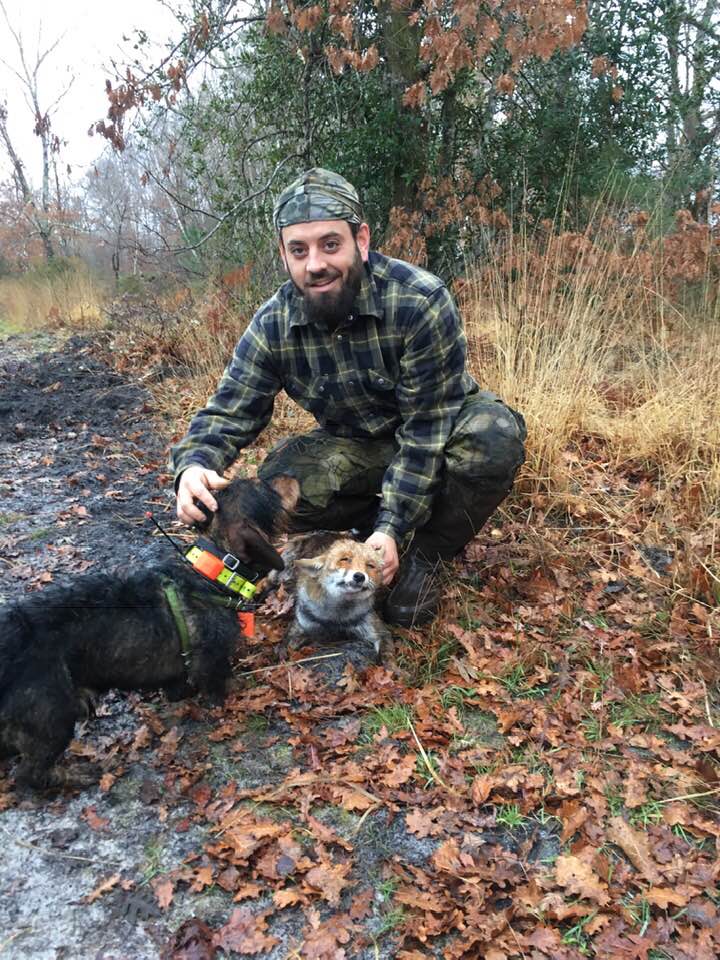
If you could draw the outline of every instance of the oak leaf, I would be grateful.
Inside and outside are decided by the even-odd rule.
[[[410,753],[394,764],[389,773],[382,777],[382,782],[387,786],[391,788],[396,788],[407,782],[414,774],[417,763],[417,755],[414,753]]]
[[[643,895],[648,902],[663,909],[667,909],[670,904],[679,907],[685,907],[689,901],[690,896],[676,889],[656,887],[652,887]]]
[[[341,864],[333,864],[321,863],[307,872],[304,878],[304,882],[320,893],[321,897],[332,905],[338,905],[341,891],[348,885],[347,875],[351,869],[351,863]]]
[[[606,886],[593,870],[591,866],[576,856],[559,856],[555,864],[556,874],[556,882],[567,891],[584,899],[592,900],[603,906],[609,901],[609,897]]]
[[[399,886],[395,892],[394,896],[394,900],[411,907],[426,911],[441,913],[447,909],[447,904],[444,898],[435,893],[425,891],[421,891],[415,888],[407,886]]]
[[[164,910],[168,908],[173,899],[174,887],[173,879],[166,877],[159,877],[150,882],[159,906]]]
[[[265,933],[267,926],[266,917],[273,912],[269,909],[254,915],[248,906],[234,909],[227,923],[215,932],[212,943],[226,952],[234,951],[246,954],[257,954],[269,951],[279,943],[278,939]]]
[[[118,872],[102,882],[89,894],[81,901],[86,904],[90,904],[115,887],[119,883],[121,878]]]
[[[424,811],[420,809],[415,809],[406,815],[406,824],[410,832],[421,838],[438,835],[443,832],[443,828],[436,821],[437,816],[441,813],[444,808],[439,808],[429,811]]]
[[[647,835],[635,829],[620,816],[610,818],[607,839],[621,848],[636,869],[648,880],[654,884],[658,884],[660,880],[659,872],[651,854]]]

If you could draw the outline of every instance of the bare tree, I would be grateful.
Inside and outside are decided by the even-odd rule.
[[[52,131],[52,116],[72,85],[74,77],[45,108],[41,106],[39,74],[43,65],[56,49],[63,37],[56,39],[47,46],[43,46],[40,27],[35,54],[29,59],[22,33],[13,27],[4,3],[0,0],[0,10],[9,36],[14,40],[17,57],[17,66],[0,57],[0,62],[16,77],[22,87],[26,103],[33,117],[34,125],[33,132],[39,139],[42,156],[42,181],[39,202],[26,175],[24,163],[12,143],[8,128],[8,111],[6,103],[0,102],[0,139],[12,166],[16,187],[26,207],[28,218],[42,240],[46,258],[51,259],[55,253],[52,237],[53,231],[53,220],[51,214],[51,166],[60,146],[59,138]],[[55,184],[58,200],[60,196],[59,185]]]

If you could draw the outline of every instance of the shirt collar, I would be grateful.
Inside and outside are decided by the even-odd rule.
[[[356,299],[353,313],[354,317],[370,316],[382,319],[382,311],[379,305],[379,300],[374,278],[372,274],[371,265],[369,261],[365,265],[365,270],[360,289]],[[288,281],[289,291],[290,327],[308,325],[308,320],[305,313],[303,299],[297,291],[292,281]]]

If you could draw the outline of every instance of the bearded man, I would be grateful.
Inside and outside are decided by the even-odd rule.
[[[194,500],[215,511],[213,492],[228,483],[221,474],[270,422],[275,397],[282,389],[317,420],[319,427],[306,435],[287,438],[272,449],[258,471],[261,480],[287,474],[299,480],[301,495],[292,523],[294,531],[356,529],[384,554],[384,582],[392,585],[383,610],[387,621],[406,627],[427,623],[436,615],[440,593],[438,574],[441,563],[452,559],[478,531],[508,493],[524,456],[525,425],[522,417],[478,385],[466,370],[466,341],[456,307],[443,281],[424,270],[370,250],[370,234],[355,187],[336,173],[315,167],[301,175],[280,194],[273,209],[280,256],[290,278],[258,311],[241,338],[214,396],[192,420],[187,434],[172,450],[179,518],[188,524],[205,519]]]

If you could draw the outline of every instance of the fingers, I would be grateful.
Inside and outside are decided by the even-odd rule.
[[[379,532],[375,532],[365,541],[375,548],[383,550],[383,583],[387,586],[393,579],[398,569],[399,561],[397,545],[394,539],[389,535]]]
[[[206,520],[206,515],[194,502],[199,501],[212,512],[217,511],[217,503],[210,490],[224,488],[230,482],[214,471],[198,466],[191,466],[186,469],[181,476],[177,494],[177,515],[180,520],[188,525]]]

